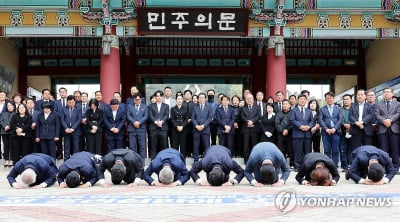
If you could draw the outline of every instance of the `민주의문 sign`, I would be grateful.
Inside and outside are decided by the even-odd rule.
[[[248,32],[248,22],[249,10],[244,8],[137,8],[138,30],[139,35],[209,35],[232,36],[246,36]]]

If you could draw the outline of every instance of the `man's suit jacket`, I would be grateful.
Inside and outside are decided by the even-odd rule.
[[[303,117],[300,110],[298,105],[297,105],[290,111],[289,115],[289,119],[292,124],[293,128],[292,129],[292,138],[312,138],[311,129],[314,125],[314,120],[311,109],[305,108],[304,109],[304,119]],[[305,131],[300,130],[300,126],[305,125],[306,125],[310,126],[310,130],[306,131]]]
[[[76,105],[76,108],[80,109],[82,113],[82,118],[85,118],[86,111],[90,108],[88,103],[87,102],[85,107],[82,103],[80,103]]]
[[[301,185],[304,179],[305,180],[310,181],[311,177],[310,175],[313,170],[315,169],[317,161],[318,162],[322,162],[325,164],[325,168],[327,168],[332,176],[332,179],[336,181],[337,183],[339,180],[340,176],[337,169],[334,164],[333,160],[324,154],[316,152],[312,153],[305,154],[302,165],[300,165],[298,172],[295,178]]]
[[[400,133],[399,127],[400,107],[400,103],[396,101],[392,100],[390,106],[390,110],[387,110],[386,102],[381,102],[377,104],[375,112],[375,115],[379,125],[378,132],[378,134],[382,134],[387,132],[387,128],[383,125],[383,121],[386,119],[391,119],[392,121],[391,130],[395,133]]]
[[[273,105],[275,113],[278,113],[283,111],[281,110],[282,108],[282,101],[281,103],[281,109],[280,110],[278,102],[274,102]]]
[[[147,106],[143,104],[140,104],[139,108],[139,112],[137,109],[134,103],[134,105],[129,104],[131,105],[127,105],[127,116],[128,128],[128,132],[146,133],[146,123],[148,119],[148,114],[149,114]],[[137,121],[140,122],[140,126],[139,128],[135,128],[133,124],[133,123]]]
[[[91,185],[94,185],[98,180],[98,169],[95,158],[94,159],[94,154],[84,151],[75,153],[59,167],[59,172],[57,178],[59,185],[63,182],[68,174],[72,171],[76,171],[79,173],[80,177],[82,183],[90,182]]]
[[[67,100],[65,97],[65,105],[63,106],[62,101],[63,100],[59,99],[54,102],[55,109],[57,112],[61,112],[63,111],[66,106],[67,108]]]
[[[282,173],[281,178],[285,182],[288,178],[290,173],[290,169],[288,164],[287,164],[286,160],[281,151],[277,148],[275,144],[268,142],[262,142],[254,146],[252,150],[248,161],[247,162],[245,170],[245,175],[247,179],[250,183],[255,179],[257,182],[261,182],[260,171],[261,166],[263,161],[267,159],[271,160],[273,165],[275,169],[275,183],[279,180],[278,176]]]
[[[105,128],[108,136],[115,136],[120,137],[124,135],[125,133],[126,112],[127,111],[120,106],[117,110],[115,120],[114,119],[111,107],[109,106],[108,105],[103,113],[104,119]],[[109,130],[112,128],[119,128],[119,133],[115,134]]]
[[[157,102],[152,104],[151,103],[148,109],[149,115],[148,113],[149,129],[150,131],[154,131],[160,129],[160,130],[165,131],[169,130],[168,129],[168,123],[167,121],[169,117],[169,107],[167,104],[163,103],[161,103],[160,112],[158,112]],[[163,121],[163,124],[161,129],[155,124],[155,121]]]
[[[216,114],[216,118],[218,125],[217,134],[223,134],[226,125],[231,127],[229,134],[234,134],[234,127],[233,125],[236,120],[235,117],[235,111],[233,107],[228,105],[227,109],[227,113],[222,106],[217,108]]]
[[[259,131],[260,119],[261,115],[261,111],[257,103],[253,103],[252,106],[251,111],[248,105],[243,106],[240,114],[241,116],[241,120],[242,124],[241,129],[241,133],[258,133]],[[252,121],[254,125],[254,127],[248,127],[247,124],[250,121]]]
[[[61,126],[60,122],[60,118],[57,112],[50,112],[50,113],[46,120],[43,111],[38,117],[36,123],[36,138],[45,139],[53,139],[60,136],[60,130]]]
[[[214,166],[219,166],[225,174],[224,182],[228,182],[229,178],[230,172],[233,171],[237,174],[234,179],[235,179],[237,183],[241,183],[240,182],[244,176],[244,170],[237,162],[232,159],[230,150],[224,146],[218,145],[214,145],[208,148],[207,148],[202,159],[199,162],[195,163],[190,171],[191,178],[196,182],[200,178],[198,174],[201,170],[205,171],[207,175],[211,172]]]
[[[44,101],[43,99],[36,101],[35,106],[35,110],[42,111],[42,105]],[[54,101],[50,100],[47,102],[49,102],[51,107],[51,111],[58,111],[57,108],[58,110],[58,106],[56,106]]]
[[[210,128],[209,126],[211,122],[213,117],[213,113],[210,106],[206,103],[205,102],[203,110],[201,112],[200,105],[196,105],[193,110],[192,117],[191,117],[193,125],[193,133],[199,132],[198,130],[197,132],[196,126],[200,125],[204,125],[204,130],[199,133],[206,134],[210,134]]]
[[[30,168],[34,170],[37,175],[35,183],[30,186],[38,185],[44,182],[49,186],[55,183],[58,170],[55,159],[45,154],[39,153],[34,153],[28,155],[24,157],[16,163],[9,173],[7,177],[10,185],[16,182],[15,178],[25,170],[25,169]]]
[[[1,113],[5,112],[9,112],[7,110],[7,106],[8,102],[6,101],[5,101],[3,107],[2,111],[1,109],[0,112],[0,116],[1,114]]]
[[[259,106],[260,110],[260,116],[264,115],[267,111],[266,110],[266,103],[265,102],[261,102],[260,105],[258,101],[256,101],[255,104],[257,104]],[[261,110],[262,108],[263,112],[261,114]]]
[[[71,134],[74,135],[78,136],[82,135],[81,127],[80,126],[82,118],[82,114],[80,109],[75,107],[70,114],[70,108],[68,107],[63,107],[65,108],[61,110],[60,114],[61,124],[64,131],[66,130],[64,129],[70,128],[74,129],[74,132]]]
[[[373,125],[374,116],[375,114],[372,106],[366,102],[365,101],[362,115],[362,119],[364,128],[363,128],[366,135],[369,136],[373,136],[372,123]],[[352,104],[349,110],[349,118],[348,116],[350,123],[350,131],[349,131],[351,135],[357,135],[361,130],[356,124],[355,126],[355,122],[358,122],[359,116],[359,103],[355,103],[353,104]]]
[[[318,117],[318,121],[321,127],[321,134],[324,135],[328,135],[325,130],[328,129],[334,128],[336,129],[336,133],[341,133],[341,127],[344,119],[342,110],[339,106],[333,105],[332,111],[332,115],[330,114],[329,109],[327,105],[325,105],[319,110]],[[331,125],[331,120],[335,126],[331,127]]]
[[[122,179],[126,182],[132,182],[126,180],[131,180],[136,178],[138,179],[142,179],[144,171],[144,161],[139,154],[129,149],[115,149],[104,156],[99,166],[98,177],[100,179],[105,179],[104,173],[106,170],[111,171],[111,168],[114,166],[116,159],[122,160],[126,169],[126,176]],[[142,104],[141,106],[147,107]]]
[[[183,186],[190,178],[189,172],[186,167],[185,161],[183,155],[177,150],[173,148],[168,148],[159,152],[153,160],[145,171],[143,177],[143,178],[150,186],[154,180],[151,176],[154,172],[158,175],[162,168],[164,164],[170,164],[171,168],[175,174],[174,177],[174,181],[179,180]]]
[[[363,177],[364,179],[367,177],[369,162],[370,159],[377,159],[379,163],[385,168],[386,172],[386,177],[390,182],[396,174],[396,169],[393,165],[388,153],[382,150],[370,145],[368,145],[359,147],[352,152],[352,157],[353,161],[348,171],[350,178],[357,184]]]

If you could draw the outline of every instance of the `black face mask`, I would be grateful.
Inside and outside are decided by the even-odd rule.
[[[214,95],[208,95],[208,101],[213,102],[214,100]]]

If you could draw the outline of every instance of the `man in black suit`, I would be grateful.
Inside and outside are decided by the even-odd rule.
[[[193,129],[193,157],[195,162],[197,162],[199,158],[200,142],[201,140],[206,150],[210,145],[210,124],[212,120],[213,116],[212,109],[209,104],[205,102],[206,95],[203,93],[198,94],[198,101],[199,105],[194,107],[192,115]]]
[[[263,102],[264,97],[264,93],[260,91],[259,90],[256,94],[256,102],[257,104],[260,108],[260,115],[263,116],[266,112],[266,104],[267,103]]]
[[[393,165],[388,154],[384,151],[368,144],[367,146],[362,146],[356,149],[352,153],[352,157],[353,161],[346,175],[346,181],[350,178],[357,184],[375,185],[380,185],[388,183],[392,180],[396,173],[396,169]],[[384,177],[385,172],[386,176]]]
[[[151,142],[150,153],[150,159],[154,159],[157,153],[163,149],[167,148],[168,125],[167,121],[169,117],[169,106],[162,102],[163,93],[160,89],[154,93],[156,99],[156,103],[151,104],[149,107],[149,113],[148,117],[149,125],[150,138]]]
[[[186,153],[182,155],[186,156],[190,156],[190,155],[193,151],[192,147],[193,145],[193,135],[192,130],[193,132],[192,116],[193,110],[195,105],[196,105],[192,100],[192,91],[188,89],[184,91],[184,97],[183,106],[187,108],[188,110],[188,117],[189,117],[187,125],[184,129],[186,132]]]
[[[400,103],[392,99],[394,94],[392,88],[384,88],[383,93],[384,100],[376,105],[375,115],[378,122],[378,129],[379,147],[391,156],[394,167],[398,170],[399,168],[399,139],[400,129],[399,125],[400,113]]]
[[[235,112],[234,107],[230,106],[229,103],[230,98],[224,95],[223,95],[221,101],[222,99],[222,106],[221,106],[217,108],[216,117],[218,125],[217,133],[219,138],[219,144],[228,148],[232,150],[234,146],[233,142],[234,140],[234,135],[235,131],[234,126],[234,122],[236,121],[235,116]]]
[[[247,94],[245,97],[246,106],[243,107],[241,114],[241,118],[242,124],[241,131],[243,135],[243,140],[244,158],[246,164],[249,158],[252,147],[258,143],[259,132],[260,118],[261,115],[259,106],[255,103],[254,102],[254,98],[252,94]]]
[[[372,123],[375,114],[372,106],[366,102],[366,95],[365,90],[361,89],[357,91],[357,102],[352,105],[349,111],[350,130],[349,132],[351,135],[351,149],[354,150],[358,147],[362,145],[372,145],[372,135],[373,137]]]
[[[275,113],[278,113],[282,111],[282,105],[283,107],[282,103],[284,98],[284,94],[283,91],[277,91],[276,94],[276,102],[274,102],[274,109]]]

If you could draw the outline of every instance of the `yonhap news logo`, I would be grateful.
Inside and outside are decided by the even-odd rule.
[[[294,210],[296,206],[305,207],[347,207],[351,206],[360,207],[391,207],[393,203],[393,198],[391,197],[366,196],[360,195],[351,196],[349,195],[334,195],[336,194],[328,195],[297,195],[294,190],[283,190],[276,195],[275,200],[275,207],[281,214],[285,214]]]

